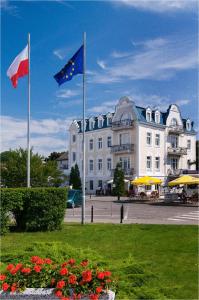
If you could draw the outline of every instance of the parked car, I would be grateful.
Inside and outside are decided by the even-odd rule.
[[[76,190],[72,189],[68,191],[67,207],[71,207],[69,208],[81,206],[82,202],[82,191],[80,190]]]

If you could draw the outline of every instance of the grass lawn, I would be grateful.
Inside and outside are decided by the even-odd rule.
[[[78,224],[68,224],[63,226],[62,230],[53,232],[27,233],[9,233],[2,238],[1,251],[1,269],[3,269],[8,262],[12,262],[19,258],[27,258],[33,255],[38,255],[51,257],[56,260],[62,260],[68,256],[76,258],[87,258],[96,261],[110,269],[118,279],[117,299],[126,299],[130,300],[137,299],[198,299],[198,266],[198,226],[150,225],[128,225],[96,224],[82,226]]]

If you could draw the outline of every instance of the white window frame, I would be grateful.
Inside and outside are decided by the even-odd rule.
[[[155,135],[155,145],[156,147],[160,147],[160,135],[161,134],[157,133]],[[157,143],[158,140],[158,145]]]
[[[89,140],[89,150],[92,151],[94,150],[94,142],[93,138]],[[91,144],[92,144],[92,148],[91,149]],[[91,142],[92,140],[92,143]]]
[[[155,123],[159,124],[160,122],[160,113],[161,112],[157,111],[155,113]]]
[[[186,123],[186,129],[187,131],[191,131],[191,124],[190,120],[187,120]]]
[[[152,120],[152,112],[150,108],[146,109],[146,120],[147,122],[151,122]]]
[[[72,161],[75,162],[76,162],[76,152],[72,152]]]
[[[103,162],[102,158],[99,158],[98,161],[98,171],[101,172],[102,172],[103,168]]]
[[[160,157],[158,156],[159,157],[155,157],[155,170],[158,171],[160,170]],[[157,164],[158,162],[158,166],[157,168]]]
[[[94,170],[94,160],[93,159],[89,159],[89,172],[93,172]],[[92,169],[91,167],[92,165]],[[92,162],[92,163],[91,164],[91,162]]]
[[[107,146],[109,149],[112,145],[112,138],[113,137],[109,136],[107,138]]]
[[[111,158],[107,158],[107,170],[110,171],[111,171],[112,167],[112,159]]]
[[[152,169],[152,156],[147,156],[146,159],[146,167],[147,171],[151,171]],[[150,167],[148,167],[148,162],[150,162]],[[149,158],[149,159],[148,160],[148,158]]]
[[[101,136],[99,139],[98,137],[98,149],[102,149],[103,147],[103,140]]]
[[[152,144],[152,133],[151,132],[147,132],[146,135],[146,144],[149,146],[153,145]],[[148,139],[150,139],[150,143],[148,143]]]
[[[98,119],[98,128],[103,128],[103,119],[104,118],[100,117]]]

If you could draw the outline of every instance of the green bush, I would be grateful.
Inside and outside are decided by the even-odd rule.
[[[65,188],[21,188],[17,189],[1,189],[1,232],[4,233],[7,231],[9,224],[9,214],[11,211],[14,215],[16,222],[16,228],[25,231],[49,231],[53,230],[60,229],[63,221],[66,207],[67,191]]]

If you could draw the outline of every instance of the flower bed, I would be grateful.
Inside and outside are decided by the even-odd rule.
[[[91,265],[88,260],[84,260],[78,263],[73,259],[69,259],[61,264],[55,263],[49,258],[41,258],[37,256],[33,256],[28,263],[9,264],[6,269],[6,272],[0,275],[1,298],[10,296],[9,299],[23,299],[23,296],[26,296],[26,299],[43,299],[42,296],[46,299],[56,299],[58,298],[62,300],[77,299],[84,299],[97,300],[102,298],[111,300],[114,299],[114,295],[109,292],[110,287],[113,283],[110,271],[100,269],[97,265]],[[40,290],[40,298],[35,298],[36,289],[33,293],[32,287]],[[31,296],[31,290],[32,292],[32,298],[27,298],[27,290]],[[22,298],[15,298],[20,297]]]

